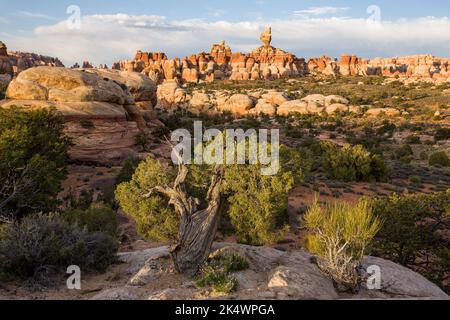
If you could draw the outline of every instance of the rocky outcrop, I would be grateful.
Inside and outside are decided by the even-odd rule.
[[[114,64],[112,68],[123,70],[141,72],[146,74],[151,78],[160,81],[177,79],[181,82],[188,83],[195,83],[201,81],[205,81],[209,82],[219,80],[248,80],[271,79],[302,75],[306,73],[306,64],[304,59],[300,59],[291,54],[279,49],[275,48],[270,45],[272,37],[270,28],[267,28],[265,32],[261,35],[263,45],[249,54],[239,53],[233,53],[223,40],[220,44],[214,44],[208,54],[204,52],[180,59],[176,58],[172,60],[168,60],[167,56],[163,53],[155,53],[138,51],[134,59],[130,61],[121,61]]]
[[[321,74],[329,76],[381,76],[414,79],[432,80],[435,82],[449,81],[450,77],[450,58],[437,58],[431,55],[420,55],[391,58],[378,58],[367,60],[361,58],[354,55],[342,55],[339,62],[326,56],[318,58],[313,58],[308,61],[308,73]]]
[[[10,61],[13,66],[13,70],[15,75],[19,74],[21,72],[30,68],[41,66],[58,67],[64,67],[63,63],[57,58],[46,56],[41,55],[33,53],[15,52],[9,52]]]
[[[13,76],[13,67],[9,58],[6,45],[2,42],[0,40],[0,85],[4,85],[8,84],[11,80]]]
[[[339,64],[339,73],[343,76],[363,76],[367,75],[367,61],[364,60],[354,55],[342,55]]]
[[[338,65],[336,61],[327,56],[323,56],[318,58],[313,58],[309,60],[307,65],[308,67],[308,72],[312,74],[323,74],[329,76],[336,76],[336,75],[338,71]]]
[[[367,257],[363,259],[360,275],[363,279],[367,277],[366,271],[369,266],[378,266],[381,270],[381,288],[377,290],[369,290],[363,282],[360,290],[356,295],[342,294],[336,290],[332,280],[321,271],[316,264],[314,257],[302,250],[285,252],[266,247],[256,247],[234,244],[216,243],[213,247],[213,255],[230,253],[239,255],[249,262],[249,269],[232,274],[238,282],[238,288],[236,292],[228,295],[219,295],[207,288],[197,288],[191,280],[175,274],[169,258],[169,248],[165,247],[150,249],[139,252],[123,253],[119,255],[119,259],[128,265],[127,274],[129,280],[127,284],[105,290],[92,297],[93,300],[143,300],[216,299],[251,300],[258,299],[265,300],[269,299],[318,300],[353,299],[450,299],[443,291],[420,275],[406,268],[391,262],[379,258]]]
[[[152,129],[161,125],[151,113],[151,108],[155,95],[156,85],[142,75],[117,71],[97,70],[84,71],[53,67],[36,67],[22,72],[10,84],[6,92],[7,100],[0,102],[0,106],[5,108],[15,106],[31,109],[54,108],[63,115],[66,122],[66,132],[73,140],[73,146],[70,151],[70,157],[76,161],[92,162],[102,164],[107,164],[119,162],[130,156],[136,156],[138,151],[135,145],[135,136],[141,132],[151,133]],[[150,111],[139,107],[139,103],[149,106]]]

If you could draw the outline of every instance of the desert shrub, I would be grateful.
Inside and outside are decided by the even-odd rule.
[[[6,93],[7,86],[3,84],[0,83],[0,100],[5,99],[6,95],[5,93]]]
[[[422,182],[422,178],[419,176],[411,176],[410,175],[409,180],[411,183],[415,183],[417,184]]]
[[[118,185],[125,182],[129,182],[132,178],[134,173],[142,160],[141,160],[137,158],[128,158],[124,163],[121,170],[120,171],[115,180],[115,184]]]
[[[281,168],[276,175],[266,176],[260,174],[261,165],[235,165],[227,166],[222,191],[228,202],[229,206],[226,214],[230,219],[239,242],[254,245],[263,245],[277,242],[283,237],[288,229],[288,215],[287,208],[289,191],[304,178],[311,168],[311,162],[305,154],[293,149],[282,147],[280,153]]]
[[[385,181],[388,179],[390,171],[388,167],[378,155],[374,155],[367,151],[363,146],[359,145],[354,146],[346,145],[342,148],[331,142],[322,142],[321,145],[323,151],[322,158],[322,164],[324,169],[328,176],[335,179],[346,181]]]
[[[423,151],[422,151],[419,156],[420,156],[420,159],[424,161],[428,161],[429,160],[429,156],[427,152]]]
[[[33,278],[40,280],[57,273],[65,273],[66,268],[71,265],[78,265],[84,272],[95,271],[104,271],[116,258],[117,245],[115,241],[105,233],[97,232],[93,233],[64,221],[56,215],[35,215],[23,218],[21,222],[7,225],[0,239],[0,274],[7,279],[18,278],[22,279]]]
[[[435,141],[441,141],[450,139],[450,128],[439,128],[436,130],[435,137]]]
[[[396,159],[400,159],[408,157],[413,155],[414,153],[410,145],[406,144],[399,147],[395,150],[395,155]]]
[[[149,157],[140,164],[136,170],[131,181],[122,183],[116,188],[116,199],[124,211],[128,214],[133,217],[136,222],[137,230],[141,236],[147,239],[157,241],[163,241],[173,239],[177,237],[179,223],[177,214],[165,198],[156,195],[146,198],[142,196],[152,188],[159,185],[169,185],[175,177],[175,172],[173,167],[163,167],[160,162]]]
[[[318,266],[331,277],[337,284],[346,288],[355,288],[358,282],[357,268],[365,254],[368,247],[372,240],[379,230],[381,223],[373,214],[372,209],[367,200],[362,200],[355,205],[344,202],[338,202],[328,203],[322,206],[316,200],[305,215],[305,224],[308,230],[307,243],[307,249],[318,257]]]
[[[114,238],[117,237],[117,232],[118,224],[117,215],[115,211],[109,205],[102,203],[93,203],[86,209],[69,209],[65,211],[60,215],[62,219],[70,224],[76,225],[81,228],[86,228],[90,232],[103,232],[109,235]]]
[[[24,111],[18,108],[0,109],[0,215],[7,215],[19,218],[27,214],[38,212],[48,212],[55,209],[58,203],[57,196],[61,188],[61,182],[66,178],[67,152],[70,145],[70,139],[63,134],[64,127],[63,118],[53,110]]]
[[[215,292],[227,294],[236,291],[238,284],[235,278],[231,274],[234,272],[245,270],[249,268],[249,264],[246,259],[236,254],[224,254],[208,259],[201,268],[199,277],[196,282],[196,286],[201,288],[209,286],[212,286]]]
[[[406,137],[405,142],[408,144],[421,144],[421,141],[419,136],[416,136],[413,135]]]
[[[450,190],[444,192],[427,195],[394,195],[390,197],[377,199],[372,202],[375,215],[385,222],[376,238],[374,249],[375,254],[406,266],[422,274],[442,287],[449,292],[448,282],[450,254],[448,232],[450,225]]]
[[[80,126],[85,129],[91,129],[95,128],[95,126],[93,122],[91,120],[83,119],[84,120],[80,120]]]
[[[144,132],[142,131],[135,136],[135,144],[141,147],[144,152],[148,151],[149,136]]]
[[[446,152],[442,151],[443,152],[437,152],[432,154],[429,158],[429,164],[432,166],[450,167],[450,160]]]

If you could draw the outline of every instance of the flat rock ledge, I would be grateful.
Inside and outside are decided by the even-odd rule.
[[[180,275],[176,275],[171,266],[168,247],[162,247],[127,253],[119,253],[119,259],[128,266],[126,272],[130,278],[127,285],[104,290],[94,296],[92,300],[195,300],[199,299],[264,300],[284,299],[293,300],[325,300],[348,299],[403,299],[446,300],[450,299],[441,289],[420,275],[404,267],[383,259],[372,257],[366,257],[362,264],[362,270],[366,270],[370,266],[378,266],[381,273],[381,290],[370,290],[363,286],[357,294],[353,295],[340,293],[336,290],[332,280],[317,267],[313,256],[302,250],[286,252],[266,247],[257,247],[235,244],[215,243],[213,249],[213,253],[236,253],[246,258],[250,265],[249,269],[233,274],[239,285],[237,291],[229,295],[220,295],[207,288],[196,288],[194,281]]]

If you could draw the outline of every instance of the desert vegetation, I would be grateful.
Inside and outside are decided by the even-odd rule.
[[[100,159],[98,155],[82,158],[93,148],[77,149],[79,144],[100,137],[110,139],[101,130],[115,130],[117,123],[98,118],[67,121],[55,109],[26,110],[16,107],[0,109],[0,231],[0,277],[3,283],[23,283],[49,287],[62,282],[68,265],[78,265],[90,276],[107,275],[106,288],[126,277],[120,266],[131,262],[123,258],[136,252],[143,255],[157,244],[168,246],[167,255],[144,266],[129,282],[148,285],[155,279],[193,281],[189,288],[202,297],[242,297],[247,275],[251,286],[270,287],[268,297],[289,279],[306,268],[289,269],[301,247],[317,272],[313,277],[322,277],[332,285],[324,297],[364,294],[364,269],[369,255],[392,261],[421,274],[448,293],[449,275],[449,191],[450,186],[448,108],[447,87],[389,81],[383,77],[331,77],[311,76],[265,81],[225,81],[184,85],[180,88],[188,95],[204,94],[213,97],[240,95],[244,102],[257,103],[259,97],[306,104],[318,112],[303,112],[236,114],[229,110],[217,113],[208,111],[197,112],[184,104],[169,110],[157,109],[151,121],[158,122],[156,126],[142,126],[150,117],[140,119],[132,109],[126,112],[119,127],[123,128],[136,119],[135,131],[127,133],[120,132],[127,152],[102,164],[83,160]],[[168,139],[172,131],[182,128],[192,133],[195,121],[201,121],[205,129],[280,129],[280,170],[273,176],[261,175],[261,164],[219,165],[172,164]],[[217,250],[218,243],[234,244],[230,252]],[[260,267],[254,263],[265,264],[260,255],[279,262]],[[300,99],[327,100],[322,107],[315,101],[305,102]],[[77,133],[69,139],[68,132]],[[381,111],[370,114],[377,107]]]

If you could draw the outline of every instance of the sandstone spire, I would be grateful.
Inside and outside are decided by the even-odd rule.
[[[271,27],[266,27],[264,32],[262,33],[260,38],[264,45],[264,46],[269,47],[271,44],[272,36],[271,31]]]

